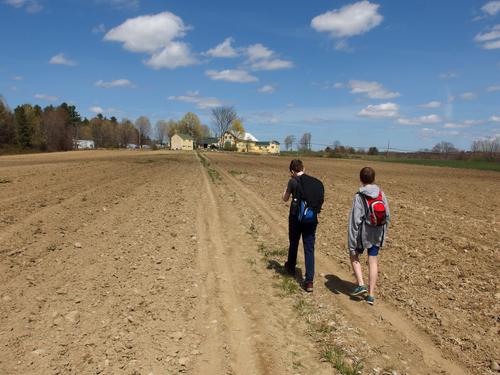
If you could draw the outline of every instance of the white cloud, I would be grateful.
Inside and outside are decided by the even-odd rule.
[[[247,63],[254,70],[273,70],[288,69],[293,67],[294,65],[292,61],[280,59],[276,53],[268,48],[259,43],[246,47],[246,53],[248,57]]]
[[[461,122],[449,122],[444,125],[444,128],[451,129],[455,129],[468,128],[475,125],[480,125],[485,123],[485,121],[483,120],[465,120]]]
[[[45,94],[36,94],[33,96],[37,99],[49,101],[56,101],[60,99],[56,96],[53,96]]]
[[[475,36],[474,40],[478,43],[483,43],[482,46],[483,49],[496,49],[500,48],[500,24],[496,24],[489,32],[484,33],[480,33]]]
[[[438,123],[442,121],[442,119],[439,115],[433,114],[430,115],[422,116],[414,118],[398,118],[397,122],[402,125],[414,125],[431,124]]]
[[[373,99],[390,99],[398,97],[401,95],[399,92],[392,92],[385,89],[383,85],[377,82],[373,81],[372,82],[366,81],[356,80],[352,80],[347,83],[347,86],[351,89],[351,94],[366,94],[367,97]],[[341,85],[335,84],[334,87],[342,87]]]
[[[40,12],[43,8],[43,6],[36,0],[4,0],[4,3],[12,6],[16,8],[23,8],[29,13],[36,13]]]
[[[360,116],[366,117],[383,118],[398,117],[399,105],[389,102],[377,105],[369,105],[365,108],[361,110],[358,114]]]
[[[326,32],[335,38],[345,38],[365,33],[377,26],[382,22],[383,16],[378,13],[379,4],[373,4],[366,0],[343,6],[342,8],[326,12],[313,18],[311,22],[311,27],[319,32]]]
[[[258,92],[263,93],[273,93],[275,91],[275,87],[271,85],[264,85],[258,89]]]
[[[72,66],[76,66],[77,64],[77,62],[66,57],[65,56],[63,53],[60,53],[54,56],[49,60],[49,64],[61,65]]]
[[[165,12],[154,15],[146,15],[133,18],[127,20],[123,23],[107,32],[104,37],[104,41],[110,41],[121,42],[126,50],[139,53],[141,52],[151,54],[150,58],[144,64],[156,69],[165,68],[173,69],[179,67],[192,65],[197,63],[196,58],[192,55],[188,44],[174,40],[183,37],[189,29],[184,23],[181,18],[170,12]]]
[[[234,40],[232,37],[228,37],[221,43],[220,44],[204,53],[205,55],[213,57],[222,58],[231,58],[236,57],[240,54],[231,45]]]
[[[197,108],[204,109],[218,107],[223,105],[224,103],[220,100],[216,98],[212,97],[203,97],[199,95],[199,91],[195,91],[193,92],[189,92],[185,95],[177,96],[169,96],[167,100],[172,100],[196,104]]]
[[[139,0],[97,0],[98,3],[106,3],[118,9],[138,9],[140,4]]]
[[[487,89],[488,92],[493,92],[500,91],[500,85],[491,85],[493,86],[489,86]]]
[[[481,10],[489,15],[493,16],[500,12],[500,1],[490,1],[484,5],[481,9]]]
[[[147,15],[129,19],[120,25],[108,31],[104,37],[104,41],[111,41],[122,42],[125,49],[132,52],[141,52],[154,53],[170,44],[176,38],[183,37],[188,29],[184,24],[181,18],[170,12],[165,12],[154,15]]]
[[[442,103],[439,101],[430,101],[430,102],[423,104],[419,105],[420,108],[424,108],[433,109],[441,107]]]
[[[108,114],[106,115],[112,114],[117,112],[117,110],[113,108],[103,108],[99,106],[93,106],[89,108],[89,112],[90,111],[97,114]]]
[[[432,128],[422,128],[420,131],[420,135],[425,138],[431,137],[429,138],[440,136],[456,136],[460,135],[460,132],[458,131],[445,130],[445,131]]]
[[[174,69],[180,67],[188,66],[193,65],[199,62],[193,57],[187,44],[182,42],[172,42],[158,53],[154,53],[149,60],[145,61],[145,64],[155,69],[159,69],[163,68]]]
[[[219,71],[213,70],[208,70],[204,73],[213,80],[221,80],[231,82],[246,83],[253,82],[257,82],[258,78],[249,74],[246,70],[238,69],[233,70],[230,69],[226,70]]]
[[[464,100],[471,101],[477,99],[478,95],[476,93],[470,92],[465,92],[460,95],[460,98]]]
[[[346,86],[342,83],[338,82],[336,83],[334,83],[333,87],[337,89],[343,88]]]
[[[135,87],[132,82],[126,79],[119,79],[107,82],[106,82],[102,80],[97,81],[94,85],[97,87],[108,88],[106,89],[113,88],[114,88]]]
[[[449,129],[457,129],[469,127],[466,124],[462,123],[446,123],[444,126],[444,128]]]
[[[500,122],[500,116],[492,115],[489,119],[489,121],[494,122]]]
[[[106,32],[106,28],[104,24],[100,24],[95,26],[92,28],[92,33],[97,34],[101,34]]]
[[[15,75],[17,76],[12,76],[12,79],[16,81],[21,81],[23,80],[23,76]]]

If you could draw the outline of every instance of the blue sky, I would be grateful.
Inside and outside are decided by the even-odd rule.
[[[309,131],[316,149],[337,141],[357,147],[386,146],[389,139],[392,147],[403,150],[427,148],[444,139],[466,150],[474,139],[500,135],[500,1],[430,0],[398,1],[259,1],[248,2],[222,1],[71,0],[61,1],[35,0],[0,0],[0,32],[2,36],[0,67],[0,92],[11,107],[24,103],[55,104],[65,101],[76,105],[82,115],[90,117],[101,111],[108,116],[135,118],[146,114],[153,123],[160,119],[179,119],[187,110],[197,113],[205,124],[210,125],[210,108],[219,105],[233,105],[243,119],[246,129],[261,140],[276,139],[280,141],[290,133],[298,137]]]

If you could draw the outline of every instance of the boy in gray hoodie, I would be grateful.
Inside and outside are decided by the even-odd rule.
[[[365,300],[370,304],[374,303],[374,292],[378,275],[378,253],[380,248],[383,244],[390,216],[389,206],[386,196],[375,183],[375,172],[371,167],[366,167],[360,170],[360,180],[362,185],[353,200],[352,207],[350,213],[348,227],[348,247],[350,256],[351,264],[357,280],[358,286],[352,291],[351,296],[367,295]],[[361,265],[359,261],[359,255],[363,253],[367,248],[368,258],[369,279],[368,287],[364,284]]]

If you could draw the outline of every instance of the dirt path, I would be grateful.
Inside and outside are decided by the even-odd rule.
[[[370,307],[365,304],[354,303],[345,293],[337,290],[344,288],[342,280],[351,280],[351,275],[347,273],[332,260],[321,256],[316,256],[316,272],[322,275],[323,282],[316,282],[314,297],[330,308],[341,310],[346,318],[350,320],[352,325],[360,329],[363,333],[362,337],[371,347],[380,349],[379,354],[385,355],[386,360],[388,356],[390,361],[400,361],[399,368],[405,368],[410,372],[415,371],[428,374],[436,373],[459,374],[466,374],[465,370],[458,365],[449,360],[445,359],[439,349],[434,346],[430,338],[416,328],[403,316],[390,306],[381,301],[377,301],[377,306]],[[254,214],[269,227],[274,236],[280,236],[282,241],[286,243],[287,226],[286,222],[268,207],[265,201],[225,170],[212,163],[214,167],[223,177],[224,181],[232,192],[240,196],[252,209]],[[373,366],[380,365],[384,366],[380,358],[366,358]],[[332,296],[331,289],[336,289],[337,293]],[[263,211],[266,215],[259,215]]]

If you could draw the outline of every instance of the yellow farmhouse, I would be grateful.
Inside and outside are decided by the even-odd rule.
[[[187,134],[174,134],[171,139],[171,149],[174,150],[193,150],[194,148],[193,139],[191,135]]]
[[[231,132],[225,132],[223,139],[224,146],[228,144],[232,147],[235,147],[237,152],[243,152],[275,154],[280,154],[280,143],[274,140],[268,141],[258,141],[252,136],[247,138],[246,134],[242,137],[237,136]]]

